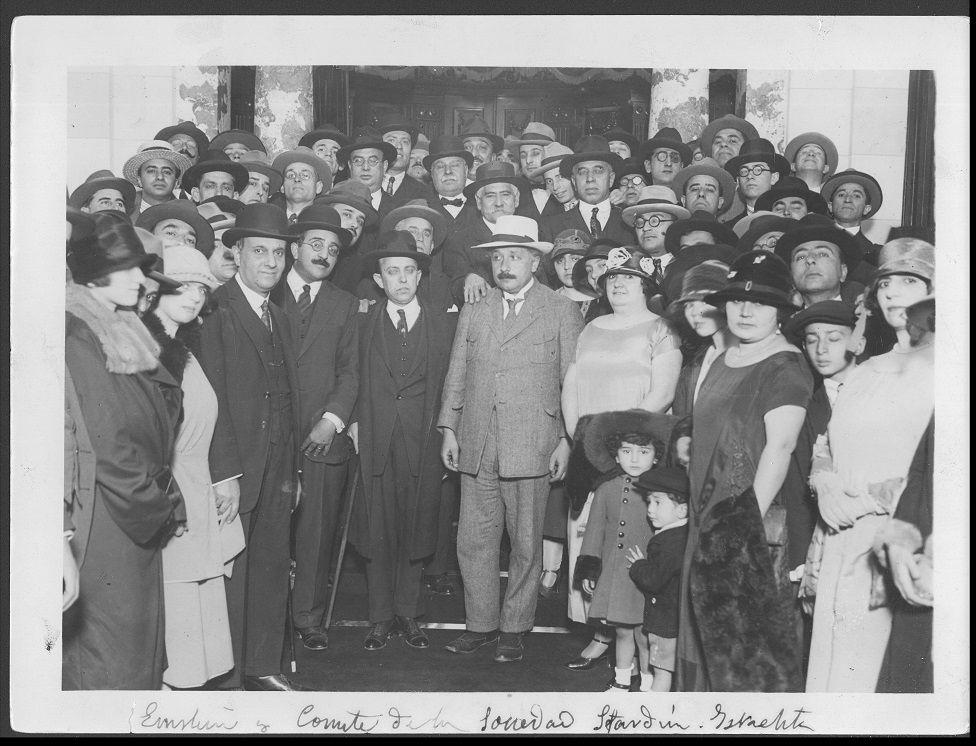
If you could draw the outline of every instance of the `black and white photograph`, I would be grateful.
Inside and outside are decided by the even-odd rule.
[[[11,32],[11,259],[10,722],[15,733],[440,734],[444,735],[960,734],[969,731],[969,18],[872,16],[158,16],[19,16]],[[61,185],[65,190],[65,261],[60,256]]]

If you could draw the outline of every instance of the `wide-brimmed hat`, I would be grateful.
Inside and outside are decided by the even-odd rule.
[[[648,172],[644,169],[643,160],[638,157],[633,157],[628,159],[624,159],[618,168],[620,170],[615,170],[615,187],[619,187],[622,179],[627,176],[637,175],[642,177],[646,184],[649,177]]]
[[[724,129],[733,129],[739,131],[743,136],[744,141],[756,139],[760,137],[758,132],[752,124],[745,120],[732,114],[728,114],[710,122],[704,129],[699,139],[701,150],[705,156],[711,157],[713,140],[718,132]]]
[[[585,293],[593,294],[594,292],[586,278],[586,272],[585,265],[588,260],[597,259],[607,259],[611,248],[616,248],[620,243],[612,239],[605,238],[601,238],[591,242],[581,260],[574,266],[572,275],[573,287]]]
[[[379,222],[379,214],[372,205],[369,188],[359,180],[348,179],[337,184],[326,194],[320,196],[315,199],[315,203],[332,204],[343,204],[358,210],[364,214],[364,230],[372,228]]]
[[[683,250],[680,246],[680,239],[685,235],[693,231],[705,231],[711,234],[713,238],[712,243],[735,245],[737,238],[731,227],[722,223],[712,214],[703,210],[697,210],[687,218],[678,220],[671,224],[665,234],[665,249],[676,256]]]
[[[282,240],[290,243],[295,240],[295,236],[288,234],[288,219],[284,210],[272,204],[262,203],[254,203],[245,206],[237,216],[234,227],[227,230],[222,237],[223,244],[228,247],[232,247],[239,239],[247,237],[262,237]]]
[[[554,238],[552,251],[549,256],[550,261],[553,262],[561,256],[565,254],[576,254],[582,257],[586,255],[590,242],[590,238],[589,234],[578,229],[568,229],[557,234]]]
[[[732,177],[737,177],[739,168],[745,164],[759,162],[767,164],[773,172],[778,174],[781,180],[790,174],[790,164],[784,157],[776,152],[772,143],[764,138],[756,138],[744,142],[737,156],[730,158],[725,165],[725,169]]]
[[[249,173],[246,167],[240,163],[232,160],[221,150],[211,150],[202,154],[196,164],[187,169],[183,176],[181,183],[184,190],[188,192],[194,187],[198,187],[204,174],[212,172],[222,172],[230,174],[234,181],[236,192],[241,193],[249,184]]]
[[[126,212],[132,212],[135,201],[135,187],[129,180],[117,177],[109,170],[100,170],[89,175],[85,181],[74,190],[68,200],[68,204],[80,210],[96,192],[103,189],[113,189],[118,191],[122,197]]]
[[[477,168],[474,181],[463,188],[463,195],[469,200],[474,199],[477,191],[483,187],[493,183],[508,183],[514,185],[521,191],[526,184],[525,180],[517,174],[516,168],[513,164],[506,161],[493,161],[482,165]]]
[[[555,142],[543,147],[543,158],[539,167],[534,169],[529,172],[529,178],[535,179],[543,176],[547,172],[554,169],[558,169],[561,162],[564,158],[574,154],[572,149],[558,142]]]
[[[609,249],[607,258],[606,271],[597,281],[600,286],[604,286],[610,275],[619,274],[633,275],[648,280],[652,279],[654,271],[653,258],[649,253],[635,246],[619,246]]]
[[[671,188],[660,185],[650,185],[642,188],[639,194],[639,201],[634,205],[625,207],[622,212],[622,219],[628,226],[633,227],[636,216],[649,212],[661,212],[675,216],[678,220],[687,219],[690,215],[689,211],[679,204],[675,195]]]
[[[406,231],[388,231],[380,234],[378,241],[379,248],[369,253],[369,263],[368,268],[373,272],[380,272],[379,260],[383,258],[398,257],[414,258],[421,270],[425,271],[430,267],[431,257],[418,249],[413,235]]]
[[[422,162],[425,169],[430,171],[434,162],[440,158],[458,157],[464,160],[468,168],[472,166],[474,158],[472,154],[464,148],[462,138],[451,135],[441,135],[430,141],[429,153]]]
[[[494,153],[500,152],[506,145],[506,141],[501,137],[493,133],[484,119],[478,116],[476,116],[468,122],[458,135],[462,141],[469,137],[482,137],[488,139],[492,144]]]
[[[609,143],[615,141],[622,142],[628,146],[631,152],[631,157],[637,156],[638,142],[637,138],[630,133],[618,126],[615,126],[610,129],[602,133],[602,137]]]
[[[573,154],[565,156],[560,163],[560,174],[566,178],[570,178],[574,165],[581,162],[590,161],[601,161],[607,163],[614,172],[621,166],[623,159],[618,155],[610,151],[608,142],[604,137],[593,135],[582,137],[575,145]]]
[[[837,188],[846,183],[857,183],[867,192],[867,201],[871,206],[871,216],[877,215],[883,201],[883,193],[877,180],[869,174],[852,169],[848,169],[834,174],[821,186],[821,194],[828,203],[832,201],[833,195]]]
[[[219,285],[210,268],[207,259],[198,251],[188,246],[182,245],[163,247],[163,270],[166,276],[179,283],[198,282],[203,284],[212,290],[216,289]]]
[[[635,489],[642,494],[646,495],[653,492],[660,492],[675,496],[680,499],[675,501],[680,504],[687,504],[690,494],[690,484],[687,470],[681,467],[658,467],[649,470],[640,475],[634,483]]]
[[[519,137],[512,139],[506,139],[505,143],[518,147],[522,145],[540,145],[544,147],[556,141],[555,133],[552,127],[540,122],[529,122]]]
[[[223,150],[230,144],[238,143],[244,146],[248,150],[256,150],[267,154],[267,150],[262,140],[253,133],[245,130],[237,129],[232,129],[217,134],[211,141],[209,147],[214,150]]]
[[[187,121],[182,121],[175,125],[165,127],[155,134],[154,139],[159,140],[167,141],[172,137],[178,134],[182,134],[190,136],[196,143],[198,151],[198,158],[202,156],[209,149],[210,145],[209,139],[205,133],[191,122]]]
[[[140,183],[139,171],[144,164],[150,160],[159,159],[165,160],[171,163],[177,172],[176,184],[180,185],[183,174],[192,166],[189,158],[181,153],[177,153],[166,140],[154,140],[140,144],[136,153],[126,161],[123,167],[123,176],[136,186]]]
[[[414,123],[397,113],[384,116],[377,126],[381,136],[393,131],[402,131],[408,133],[411,139],[411,146],[416,145],[418,134],[418,130]]]
[[[171,200],[166,202],[155,205],[140,213],[136,220],[135,225],[152,233],[159,222],[168,219],[177,219],[190,225],[196,236],[196,249],[208,257],[214,249],[214,229],[209,221],[200,212],[197,206],[187,200]]]
[[[793,315],[783,326],[783,332],[786,336],[795,340],[802,338],[806,327],[813,323],[825,323],[854,329],[857,321],[853,306],[845,302],[836,300],[827,300],[815,303]]]
[[[663,148],[671,149],[678,152],[685,167],[692,163],[692,149],[682,141],[680,134],[675,128],[666,127],[661,129],[651,138],[645,141],[641,146],[639,155],[642,161],[651,159],[655,150]]]
[[[710,305],[719,306],[733,300],[747,300],[756,303],[795,311],[797,307],[792,300],[792,281],[789,268],[777,255],[763,251],[750,251],[737,257],[730,266],[726,286],[718,292],[706,296],[702,299]]]
[[[680,419],[671,415],[650,412],[642,409],[604,412],[594,415],[588,424],[583,436],[584,453],[592,465],[603,474],[616,467],[616,453],[610,453],[606,442],[609,436],[627,434],[632,435],[637,434],[649,436],[660,442],[666,450],[669,446],[673,429]],[[667,453],[656,453],[655,457],[660,461],[665,460]]]
[[[532,249],[543,255],[549,254],[553,247],[553,243],[538,241],[538,224],[534,219],[517,215],[509,215],[507,216],[500,216],[492,226],[493,234],[489,241],[472,246],[471,249],[478,249],[489,250],[514,246]]]
[[[738,235],[742,229],[741,234],[735,244],[742,253],[753,250],[755,242],[766,233],[776,231],[784,233],[797,227],[798,221],[766,211],[758,211],[747,217],[735,223],[734,230]]]
[[[328,163],[314,154],[311,149],[299,146],[291,150],[286,150],[276,156],[272,163],[272,168],[280,172],[283,176],[289,165],[298,162],[308,165],[313,168],[319,181],[323,182],[323,191],[331,189],[333,178],[332,170]]]
[[[838,152],[834,143],[826,136],[817,132],[805,132],[791,139],[784,149],[784,155],[793,167],[798,151],[806,144],[816,144],[825,151],[825,161],[828,168],[826,176],[833,174],[838,164]]]
[[[687,269],[681,276],[681,289],[677,297],[671,301],[672,306],[676,306],[696,301],[700,301],[706,296],[719,291],[725,286],[730,265],[717,260],[708,260]]]
[[[777,200],[793,197],[803,199],[806,203],[808,212],[824,215],[828,215],[827,203],[820,194],[809,189],[808,185],[802,180],[792,175],[781,179],[769,190],[758,197],[755,203],[755,210],[770,211]]]
[[[376,129],[369,127],[360,127],[354,134],[351,140],[337,152],[337,160],[340,165],[347,165],[350,157],[354,151],[364,149],[376,149],[381,151],[384,159],[388,164],[392,164],[396,161],[398,153],[393,145],[382,140],[382,134]]]
[[[670,302],[676,299],[681,295],[685,272],[708,261],[717,261],[728,267],[739,256],[739,252],[733,247],[727,244],[699,244],[690,246],[680,251],[675,258],[663,270],[664,279],[661,291],[666,301]],[[724,280],[721,286],[716,291],[724,286]]]
[[[689,180],[697,175],[707,175],[716,179],[719,189],[719,193],[725,202],[718,209],[717,214],[721,215],[732,207],[737,186],[735,179],[712,158],[707,156],[699,161],[683,168],[676,173],[672,181],[671,187],[677,196],[685,196],[685,188]]]
[[[94,233],[90,239],[72,244],[67,255],[67,262],[72,274],[73,281],[79,284],[84,284],[117,271],[140,267],[144,273],[148,273],[155,264],[157,257],[151,254],[147,254],[134,226],[105,211],[93,213]]]
[[[431,224],[433,231],[433,248],[438,249],[446,238],[450,227],[448,219],[441,213],[431,208],[426,200],[422,199],[409,200],[406,204],[392,210],[383,217],[380,224],[380,233],[392,232],[400,221],[407,218],[416,217],[426,220]]]
[[[863,258],[863,251],[855,238],[846,231],[838,227],[830,218],[814,213],[808,214],[788,228],[776,243],[775,254],[789,265],[792,260],[792,252],[798,246],[809,241],[819,240],[835,244],[840,251],[842,263],[851,271]]]
[[[270,194],[275,194],[279,192],[283,183],[283,174],[273,166],[268,155],[264,152],[259,150],[249,150],[241,156],[239,163],[247,168],[248,172],[255,172],[263,174],[269,178],[269,184]]]
[[[83,212],[70,204],[66,206],[66,220],[71,223],[71,234],[68,240],[70,242],[76,242],[84,240],[90,237],[94,234],[95,228],[94,222],[90,214]]]
[[[303,135],[299,141],[297,146],[306,147],[312,149],[315,143],[320,140],[327,139],[333,140],[339,144],[340,148],[346,146],[351,142],[349,138],[332,123],[325,123],[319,125],[311,131]]]
[[[920,239],[901,237],[888,242],[882,246],[878,256],[878,267],[875,273],[875,279],[894,274],[908,274],[916,276],[933,283],[935,279],[935,247],[931,244]]]

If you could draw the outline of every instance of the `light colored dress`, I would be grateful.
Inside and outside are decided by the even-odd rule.
[[[209,450],[217,415],[217,398],[199,363],[190,355],[183,374],[184,412],[174,450],[172,473],[183,495],[187,514],[187,531],[180,537],[172,537],[163,548],[163,565],[167,667],[163,675],[164,683],[177,688],[197,687],[230,670],[234,664],[223,575],[230,576],[234,557],[244,549],[244,538],[240,517],[223,526],[219,525],[208,459]]]
[[[817,583],[806,691],[831,692],[874,692],[891,629],[891,613],[882,595],[881,573],[872,554],[872,541],[891,515],[869,514],[857,519],[854,525],[836,532],[823,529],[823,548]],[[886,506],[893,515],[917,448],[934,410],[934,377],[930,364],[912,364],[901,371],[901,359],[906,353],[896,350],[870,359],[854,370],[838,394],[828,428],[831,457],[845,489],[865,495],[871,486],[889,482]]]
[[[650,319],[625,329],[608,329],[597,326],[592,322],[585,326],[578,339],[575,359],[576,371],[576,393],[579,416],[637,408],[652,389],[651,360],[670,354],[680,356],[678,335],[665,319],[655,316]],[[567,542],[569,566],[571,575],[579,555],[593,498],[592,493],[577,518],[568,517]],[[568,600],[568,613],[571,620],[583,623],[587,621],[589,605],[579,589],[571,587]]]

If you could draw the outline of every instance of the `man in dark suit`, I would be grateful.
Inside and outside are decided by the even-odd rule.
[[[464,195],[468,172],[474,162],[474,156],[466,148],[462,138],[447,135],[436,137],[431,143],[430,154],[424,158],[424,166],[430,174],[436,199],[429,204],[448,220],[452,232],[477,215],[478,211],[473,202]]]
[[[374,247],[379,221],[379,215],[372,205],[369,189],[363,182],[357,179],[349,179],[335,185],[329,193],[317,198],[316,203],[332,205],[340,217],[342,227],[351,233],[352,239],[348,248],[343,253],[329,280],[338,287],[354,295],[362,276],[362,257]]]
[[[401,205],[413,199],[433,199],[432,188],[407,174],[411,149],[417,143],[418,132],[415,126],[397,117],[391,117],[382,122],[379,127],[383,142],[392,145],[396,151],[396,157],[389,163],[381,185],[382,189],[391,197],[396,205]]]
[[[539,122],[529,122],[518,139],[510,141],[511,145],[517,147],[521,175],[529,183],[523,190],[524,196],[516,213],[540,222],[542,216],[558,212],[557,205],[550,192],[546,189],[542,175],[538,170],[546,154],[546,148],[557,143],[554,130],[546,124]]]
[[[346,431],[358,391],[358,301],[354,296],[336,287],[327,279],[353,236],[341,226],[340,216],[331,205],[316,203],[303,210],[298,221],[288,229],[298,239],[290,246],[295,263],[272,292],[272,299],[283,308],[290,321],[296,357],[298,400],[302,497],[294,524],[296,570],[292,598],[292,611],[297,631],[307,649],[320,651],[328,647],[327,630],[321,626],[328,598],[329,573],[343,492],[353,448]]]
[[[869,174],[850,169],[835,174],[826,181],[821,190],[821,194],[828,204],[832,216],[839,227],[854,236],[862,250],[864,260],[872,267],[876,267],[881,246],[874,243],[863,233],[862,222],[869,217],[874,217],[880,209],[883,199],[883,193],[877,180]],[[859,276],[854,278],[866,284],[873,278]]]
[[[222,686],[258,690],[287,691],[301,689],[281,673],[289,571],[289,526],[297,488],[296,438],[299,385],[296,376],[292,333],[286,314],[267,297],[283,273],[285,252],[293,237],[287,235],[287,219],[282,209],[266,204],[251,204],[242,209],[233,228],[225,232],[221,241],[232,250],[240,271],[213,294],[218,308],[206,318],[202,328],[200,362],[218,397],[218,415],[210,451],[210,466],[219,511],[230,521],[239,510],[246,538],[246,548],[236,561],[233,575],[227,582],[228,611],[236,664]]]
[[[392,634],[401,632],[407,645],[425,650],[430,643],[415,619],[424,613],[422,586],[423,560],[435,552],[443,468],[440,461],[441,437],[435,425],[455,327],[451,316],[417,296],[418,282],[431,261],[406,230],[381,233],[380,248],[370,255],[374,282],[383,288],[384,300],[375,304],[362,321],[360,356],[360,391],[355,413],[362,473],[362,493],[357,497],[351,535],[354,546],[365,557],[371,628],[363,643],[366,650],[383,648]]]

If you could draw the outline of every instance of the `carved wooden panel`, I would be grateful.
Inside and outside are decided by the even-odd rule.
[[[504,108],[503,130],[502,137],[517,137],[522,133],[530,121],[535,120],[535,109],[527,108]]]
[[[453,110],[453,135],[459,135],[466,128],[471,121],[477,118],[485,118],[485,108],[465,108],[455,107]]]

